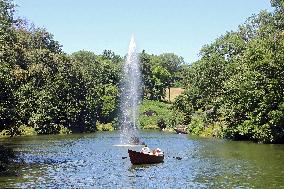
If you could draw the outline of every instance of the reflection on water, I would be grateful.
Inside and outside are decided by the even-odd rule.
[[[183,135],[172,134],[160,132],[142,132],[141,136],[150,148],[160,147],[165,153],[165,162],[160,164],[150,165],[131,165],[127,152],[128,147],[139,151],[142,146],[115,146],[119,141],[119,133],[115,132],[103,132],[92,134],[58,136],[20,137],[1,141],[1,143],[5,143],[20,152],[22,158],[26,164],[17,168],[17,175],[10,175],[0,176],[0,188],[5,187],[36,188],[40,187],[45,188],[49,187],[62,188],[178,188],[275,188],[284,187],[284,180],[282,179],[284,175],[283,167],[284,145],[266,145],[243,142],[238,142],[190,137]],[[182,157],[178,160],[176,157]]]

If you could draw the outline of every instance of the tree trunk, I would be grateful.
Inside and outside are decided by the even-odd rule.
[[[170,100],[171,94],[170,87],[168,88],[169,94],[169,102],[171,102],[171,98]]]

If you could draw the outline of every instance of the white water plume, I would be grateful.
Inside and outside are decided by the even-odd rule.
[[[137,122],[138,124],[138,105],[140,100],[141,94],[141,76],[139,64],[139,60],[135,42],[134,35],[132,35],[129,46],[127,57],[124,64],[123,73],[123,79],[121,83],[121,101],[120,108],[121,114],[120,118],[121,140],[121,144],[129,144],[134,143],[138,141]]]

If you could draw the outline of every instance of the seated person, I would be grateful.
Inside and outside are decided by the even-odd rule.
[[[146,154],[150,154],[151,151],[147,146],[146,144],[142,149],[141,152],[142,153]]]
[[[157,156],[162,155],[163,155],[163,153],[161,149],[159,148],[157,148],[153,150],[153,154]]]

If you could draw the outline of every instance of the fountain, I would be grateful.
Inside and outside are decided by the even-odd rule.
[[[130,144],[135,144],[139,143],[137,128],[138,116],[138,105],[140,100],[141,94],[141,75],[140,71],[138,54],[136,50],[136,45],[134,35],[132,35],[129,46],[127,57],[124,64],[123,71],[123,78],[121,84],[121,88],[120,111],[121,112],[120,119],[120,130],[121,128],[120,140],[121,144],[125,145]]]

